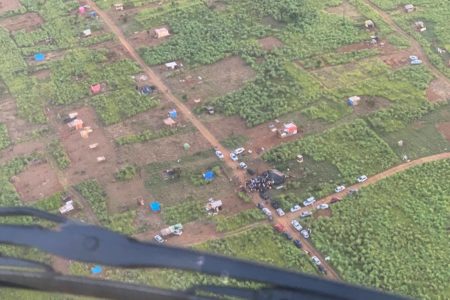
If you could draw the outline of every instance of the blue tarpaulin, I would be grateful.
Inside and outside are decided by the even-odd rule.
[[[102,267],[98,265],[95,265],[95,266],[91,268],[91,273],[94,274],[98,274],[102,272]]]
[[[45,55],[42,53],[36,53],[34,56],[34,60],[40,62],[40,61],[44,61],[45,59]]]
[[[170,118],[175,119],[177,116],[177,112],[174,108],[173,110],[169,111],[169,113],[168,113]]]
[[[150,86],[147,85],[141,88],[141,93],[144,95],[148,95],[152,93],[153,92],[153,88]]]
[[[211,170],[209,170],[204,173],[203,174],[203,178],[208,181],[212,181],[215,177],[215,175],[213,171]]]
[[[155,201],[153,202],[151,202],[149,206],[150,206],[151,211],[155,212],[159,212],[161,210],[161,206],[159,202]]]

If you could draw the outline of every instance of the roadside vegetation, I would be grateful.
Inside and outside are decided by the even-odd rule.
[[[11,143],[11,141],[8,134],[6,126],[4,124],[0,123],[0,150],[7,148]]]
[[[312,223],[314,237],[313,242],[322,251],[330,255],[332,264],[343,277],[347,281],[424,299],[444,299],[448,293],[447,284],[450,279],[446,259],[450,254],[448,248],[448,215],[450,168],[450,161],[446,160],[426,164],[393,176],[369,187],[362,189],[356,197],[348,198],[333,206],[333,216],[329,218],[321,218]]]
[[[259,221],[261,221],[267,218],[260,210],[255,208],[256,209],[251,209],[240,212],[235,215],[227,217],[220,216],[216,216],[214,220],[215,220],[216,224],[216,230],[219,232],[225,232],[230,231],[237,230],[247,225],[249,225]]]

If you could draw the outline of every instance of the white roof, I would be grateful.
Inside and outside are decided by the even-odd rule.
[[[166,63],[165,66],[169,68],[173,68],[178,65],[177,62],[173,61],[173,62]]]
[[[414,5],[412,4],[407,4],[404,6],[405,8],[406,9],[414,8]]]
[[[92,31],[91,33],[91,29],[87,29],[83,31],[83,34],[86,36],[91,35]]]

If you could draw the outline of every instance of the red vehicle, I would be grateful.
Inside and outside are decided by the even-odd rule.
[[[331,198],[330,204],[335,203],[341,201],[341,198],[337,197],[332,197],[334,198]]]
[[[275,225],[274,226],[275,230],[281,233],[285,232],[285,227],[281,224],[277,224]]]

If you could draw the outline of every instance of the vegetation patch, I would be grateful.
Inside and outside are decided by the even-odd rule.
[[[371,130],[363,120],[358,119],[351,123],[339,126],[328,130],[321,134],[317,135],[308,136],[301,140],[284,144],[268,152],[263,156],[265,160],[272,162],[281,162],[295,159],[298,154],[305,154],[311,157],[316,161],[322,161],[327,160],[336,166],[345,179],[350,180],[362,174],[371,175],[379,172],[390,167],[398,161],[398,159],[393,151],[375,132]]]
[[[55,161],[59,169],[63,170],[67,168],[70,164],[71,162],[69,157],[61,144],[58,140],[53,140],[48,146],[48,150],[51,155]]]
[[[165,137],[171,136],[177,134],[185,133],[194,129],[191,127],[176,127],[172,128],[165,128],[155,131],[149,130],[145,130],[137,134],[123,136],[116,138],[115,142],[119,145],[124,145],[137,143],[141,143],[154,140]]]
[[[108,218],[108,214],[106,200],[107,196],[105,192],[101,187],[96,180],[86,180],[73,187],[81,194],[81,196],[87,200],[92,208],[98,219],[102,224],[107,224]]]
[[[447,284],[450,280],[446,258],[450,255],[448,245],[448,208],[450,189],[448,182],[450,178],[450,161],[446,160],[420,166],[388,178],[367,188],[362,189],[356,198],[347,199],[333,206],[333,218],[321,218],[312,224],[314,235],[314,244],[323,252],[332,257],[331,262],[344,279],[351,282],[424,299],[436,299],[445,298],[448,294]]]
[[[250,209],[229,217],[217,216],[215,220],[216,224],[216,230],[219,232],[224,232],[236,230],[248,225],[255,223],[255,222],[263,220],[267,218],[259,209],[253,208],[255,209]]]
[[[162,215],[163,219],[166,224],[187,223],[195,220],[200,219],[206,216],[206,211],[204,207],[204,202],[188,197],[177,204],[172,206],[167,207],[163,207],[162,211]]]
[[[11,141],[8,134],[6,126],[4,124],[0,123],[0,150],[7,148],[11,143]]]
[[[138,168],[134,165],[127,165],[114,174],[114,176],[117,180],[122,181],[128,181],[132,179],[136,176],[138,172]]]

